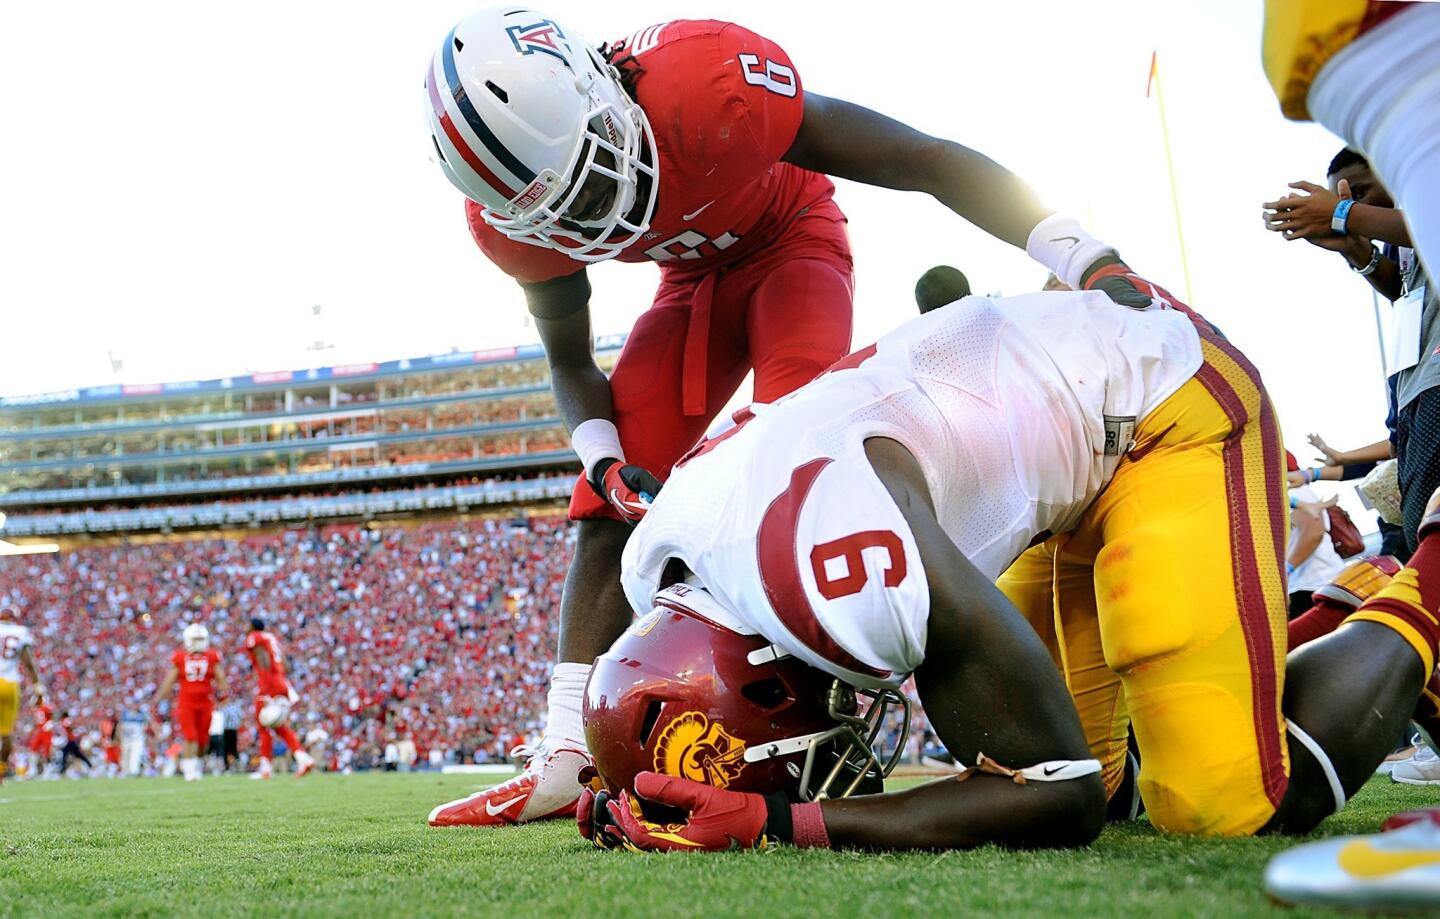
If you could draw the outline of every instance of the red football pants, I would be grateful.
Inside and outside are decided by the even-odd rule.
[[[207,701],[187,702],[182,700],[176,706],[176,720],[180,727],[181,733],[185,741],[204,746],[208,744],[209,731],[214,709],[213,703]]]
[[[687,272],[680,268],[665,268],[652,307],[640,317],[629,335],[611,377],[613,415],[628,462],[644,467],[664,481],[673,465],[701,436],[753,368],[755,402],[770,402],[809,382],[849,351],[853,308],[853,274],[844,222],[825,214],[814,214],[797,220],[778,241],[737,265],[709,272]],[[570,519],[619,518],[610,505],[595,494],[582,475],[576,482],[569,509]]]

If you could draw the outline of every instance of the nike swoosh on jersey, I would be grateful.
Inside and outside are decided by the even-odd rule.
[[[497,816],[509,807],[515,803],[523,800],[523,796],[519,796],[508,800],[498,805],[493,805],[487,801],[485,805],[486,812],[491,816]]]
[[[1360,878],[1377,878],[1418,867],[1435,864],[1440,865],[1440,849],[1401,851],[1380,848],[1365,840],[1357,840],[1343,847],[1337,854],[1337,861],[1340,868],[1353,876]]]
[[[682,215],[682,219],[687,221],[692,220],[699,216],[699,215],[716,202],[713,200],[703,205],[692,213]]]

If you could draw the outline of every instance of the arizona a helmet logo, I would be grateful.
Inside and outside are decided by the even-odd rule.
[[[745,743],[727,732],[720,723],[711,721],[701,712],[685,712],[665,727],[656,745],[654,767],[656,772],[685,778],[724,789],[740,775],[744,768]]]
[[[551,20],[542,20],[533,24],[507,27],[506,31],[517,51],[523,55],[527,55],[538,52],[551,55],[559,59],[569,67],[570,63],[567,54],[568,46],[562,44],[565,40],[564,32]]]

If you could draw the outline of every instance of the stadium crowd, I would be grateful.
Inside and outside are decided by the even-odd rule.
[[[388,744],[411,741],[422,764],[431,760],[497,762],[538,728],[553,646],[560,589],[572,550],[573,530],[561,516],[473,519],[376,529],[347,526],[279,533],[237,541],[203,540],[86,548],[54,556],[6,559],[0,566],[0,596],[21,609],[37,635],[37,659],[46,677],[54,711],[68,711],[83,733],[98,740],[100,725],[140,709],[154,715],[154,695],[184,624],[198,621],[209,628],[240,698],[246,701],[252,684],[241,644],[249,617],[262,616],[282,640],[302,699],[295,720],[302,733],[321,727],[329,736],[325,749],[312,751],[335,765],[381,762]],[[169,727],[157,732],[163,748]]]

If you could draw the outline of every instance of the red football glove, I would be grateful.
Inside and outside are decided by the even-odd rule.
[[[1122,261],[1111,255],[1096,261],[1088,270],[1082,280],[1082,290],[1102,290],[1117,304],[1136,309],[1145,309],[1157,301],[1163,307],[1177,309],[1193,316],[1195,312],[1165,289],[1140,276]]]
[[[590,484],[600,496],[611,504],[625,521],[637,524],[645,515],[661,487],[659,480],[647,470],[640,466],[623,463],[616,459],[604,459],[596,465]]]
[[[729,791],[679,777],[643,772],[635,777],[635,795],[623,790],[618,800],[609,801],[606,808],[613,823],[607,830],[619,835],[625,848],[638,851],[723,851],[763,847],[769,843],[764,833],[768,818],[767,800],[758,794]],[[660,824],[649,821],[644,815],[637,798],[683,810],[689,815],[684,823]]]
[[[607,807],[612,800],[607,790],[594,791],[588,785],[582,791],[577,803],[576,816],[577,826],[581,836],[590,841],[595,848],[607,850],[624,847],[624,839],[615,826]]]

